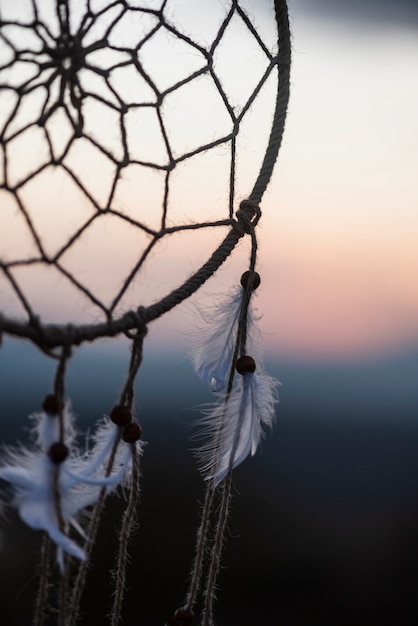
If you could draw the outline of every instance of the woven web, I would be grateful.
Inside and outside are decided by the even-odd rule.
[[[0,233],[1,302],[0,331],[28,338],[46,348],[124,332],[160,316],[199,288],[226,258],[246,231],[245,220],[258,219],[258,205],[270,177],[281,139],[287,103],[288,49],[278,51],[273,4],[231,1],[131,0],[18,0],[0,4],[0,194],[2,227]],[[258,101],[268,96],[269,105],[258,114],[256,132],[250,122]],[[201,232],[220,232],[210,239],[215,250],[206,249]],[[190,260],[175,274],[174,265],[182,257]],[[240,143],[242,133],[248,139],[245,151]],[[274,110],[278,81],[281,87]],[[263,19],[270,27],[259,30]],[[236,212],[245,198],[244,210]]]
[[[28,339],[58,360],[52,393],[43,399],[36,451],[17,453],[0,466],[1,477],[15,487],[20,515],[31,528],[43,528],[59,549],[60,580],[53,588],[49,539],[44,539],[34,623],[40,624],[55,613],[60,626],[76,623],[91,553],[108,489],[126,479],[130,489],[120,528],[111,625],[120,624],[124,595],[129,540],[136,523],[141,429],[135,418],[134,386],[148,324],[196,293],[218,269],[247,235],[250,247],[235,304],[232,329],[219,336],[236,338],[215,360],[217,369],[226,369],[224,397],[211,411],[215,423],[208,480],[186,599],[166,624],[184,626],[193,618],[193,608],[202,597],[202,626],[211,626],[216,585],[229,508],[233,468],[257,448],[263,425],[270,425],[274,417],[275,383],[246,351],[251,293],[256,287],[257,225],[261,215],[261,200],[269,183],[282,139],[289,94],[290,39],[286,0],[73,0],[0,0],[0,333]],[[71,449],[66,426],[70,418],[65,386],[66,368],[75,344],[125,333],[132,339],[128,371],[122,392],[87,456]],[[68,501],[74,496],[74,514],[93,505],[83,548],[70,542]],[[62,549],[82,560],[72,579]],[[31,462],[42,469],[32,490]],[[86,500],[78,496],[87,485],[96,487]],[[247,379],[234,386],[235,371]],[[28,515],[22,513],[25,497],[31,506]],[[231,432],[224,422],[238,420]]]

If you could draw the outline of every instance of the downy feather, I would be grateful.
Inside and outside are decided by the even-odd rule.
[[[214,307],[210,312],[203,315],[208,331],[201,330],[198,337],[199,345],[195,347],[192,356],[192,360],[197,374],[203,382],[215,392],[221,392],[227,388],[234,351],[236,343],[241,304],[244,290],[240,287],[235,293]],[[254,316],[250,306],[248,311],[247,324],[247,331],[250,335]]]
[[[201,470],[207,480],[212,480],[215,487],[221,482],[230,471],[244,461],[249,454],[254,455],[256,451],[263,433],[263,426],[271,426],[273,422],[275,413],[275,406],[278,400],[277,391],[278,382],[263,371],[257,371],[253,374],[248,373],[238,378],[229,397],[224,397],[209,411],[201,422],[207,426],[207,432],[210,436],[210,440],[197,452],[201,462]]]
[[[131,463],[131,454],[130,445],[121,442],[116,453],[113,474],[106,475],[106,461],[118,437],[118,428],[107,419],[98,429],[93,449],[89,453],[80,456],[73,447],[72,454],[58,466],[51,461],[45,450],[54,440],[58,420],[44,413],[35,415],[36,424],[33,433],[37,445],[35,449],[8,449],[0,469],[0,478],[9,482],[14,487],[14,501],[22,520],[31,528],[45,530],[57,545],[57,559],[60,567],[63,568],[63,551],[79,559],[85,559],[85,553],[61,528],[57,518],[56,503],[54,492],[54,473],[58,472],[57,482],[61,514],[62,518],[66,524],[70,523],[82,534],[82,530],[75,518],[88,506],[96,502],[103,487],[108,494],[122,482]],[[66,409],[66,418],[70,424],[73,418],[70,412]],[[141,451],[142,445],[137,447]]]

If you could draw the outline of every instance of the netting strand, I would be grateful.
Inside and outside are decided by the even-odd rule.
[[[3,171],[0,181],[4,201],[20,214],[31,253],[26,256],[19,254],[0,255],[0,265],[5,281],[26,314],[26,321],[7,313],[7,305],[0,314],[0,333],[26,338],[48,350],[72,341],[76,345],[102,337],[120,334],[138,327],[137,309],[121,310],[125,295],[135,282],[146,261],[162,240],[176,233],[215,227],[231,228],[229,233],[211,258],[176,290],[147,306],[141,303],[145,324],[162,315],[195,292],[219,267],[235,247],[243,233],[233,216],[236,199],[236,141],[240,128],[262,88],[277,66],[279,78],[274,121],[264,160],[249,198],[253,205],[259,205],[270,178],[281,142],[287,105],[289,85],[290,42],[285,2],[276,1],[280,45],[278,54],[267,47],[239,2],[232,2],[212,40],[204,46],[171,22],[168,1],[162,2],[160,9],[118,1],[98,4],[88,1],[84,10],[70,2],[56,2],[56,19],[41,9],[41,3],[33,0],[30,11],[12,19],[0,15],[0,36],[7,54],[0,68],[0,91],[6,105],[0,126]],[[110,216],[137,229],[149,240],[108,305],[68,267],[67,260],[89,233]],[[170,180],[181,165],[221,145],[227,146],[230,152],[230,175],[227,214],[223,219],[200,222],[169,224]],[[204,78],[216,91],[230,120],[231,131],[190,150],[177,148],[166,120],[167,100],[186,87],[192,87]],[[25,292],[25,271],[52,267],[63,283],[73,287],[105,316],[105,320],[94,323],[51,324],[39,313]],[[265,57],[265,68],[253,90],[238,109],[229,98],[226,83],[219,78],[217,56],[234,22],[239,19]],[[89,210],[83,214],[78,226],[58,247],[47,243],[40,227],[39,210],[31,192],[47,179],[59,176],[73,186]],[[150,171],[165,172],[164,194],[162,199],[160,228],[151,228],[140,217],[143,209],[128,213],[119,209],[118,190],[123,182],[127,168],[135,164]],[[149,47],[162,33],[173,38],[173,45],[185,45],[201,59],[200,68],[164,88],[152,77]],[[135,157],[133,114],[152,114],[161,154],[152,161]],[[111,182],[107,198],[93,191],[90,173],[87,177],[77,165],[82,150],[107,166]],[[111,114],[119,126],[119,139],[105,140],[98,134],[107,120],[93,132],[93,118]],[[122,88],[122,72],[130,69],[129,77],[141,80],[137,95],[146,94],[147,98],[136,100]],[[30,141],[36,141],[38,157],[30,154],[27,164],[18,165],[17,151]],[[127,30],[132,45],[124,44],[123,29]],[[133,37],[134,28],[138,27],[139,34]],[[93,161],[85,163],[91,170]],[[30,32],[27,44],[23,38]],[[60,127],[67,129],[66,137]]]
[[[217,19],[193,18],[194,0],[83,0],[25,0],[0,5],[0,201],[4,227],[0,231],[0,336],[28,340],[57,363],[52,393],[44,399],[41,413],[35,413],[31,448],[10,450],[0,462],[0,478],[11,484],[20,516],[30,527],[44,530],[40,582],[33,623],[38,626],[54,618],[58,626],[73,626],[80,620],[82,596],[107,495],[121,486],[130,491],[121,523],[110,624],[121,623],[128,559],[128,544],[136,523],[140,481],[141,429],[135,418],[134,390],[148,326],[198,292],[232,254],[243,237],[252,245],[246,271],[231,297],[215,315],[215,331],[194,362],[197,373],[218,397],[202,421],[210,438],[198,455],[207,488],[185,604],[176,610],[169,626],[189,625],[201,600],[201,626],[212,626],[216,588],[231,496],[233,469],[256,450],[265,426],[271,425],[277,400],[276,384],[252,355],[254,317],[250,306],[260,278],[256,271],[257,231],[263,196],[269,183],[282,141],[289,97],[291,51],[287,0],[271,0],[269,25],[274,12],[277,30],[273,38],[248,8],[249,0],[201,3],[201,11],[210,10]],[[91,444],[81,451],[66,390],[67,364],[78,345],[122,334],[131,340],[131,354],[123,389],[109,416],[98,422]],[[211,249],[199,250],[191,266],[172,272],[168,289],[159,267],[171,242],[177,242],[165,264],[172,270],[179,260],[178,242],[212,232],[217,238]],[[264,94],[270,95],[272,124],[260,132],[255,111]],[[245,159],[245,140],[256,120],[253,148],[258,157]],[[50,586],[56,572],[59,581],[52,593]],[[83,514],[89,511],[89,523],[83,528]],[[149,274],[154,284],[145,291]],[[200,355],[210,353],[208,363]]]

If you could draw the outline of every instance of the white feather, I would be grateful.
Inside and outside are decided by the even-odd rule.
[[[108,420],[99,427],[94,447],[88,454],[80,456],[73,447],[72,454],[58,466],[53,463],[46,453],[45,448],[55,441],[57,419],[43,413],[35,415],[36,423],[33,434],[38,445],[36,450],[7,450],[6,455],[6,463],[0,466],[0,478],[9,482],[14,488],[14,502],[23,521],[32,528],[45,530],[57,545],[57,555],[59,566],[63,567],[63,551],[80,559],[84,559],[84,551],[60,529],[57,516],[54,492],[54,474],[58,471],[58,484],[61,514],[63,520],[80,529],[75,518],[86,507],[96,502],[104,486],[107,494],[118,486],[124,479],[131,462],[131,446],[121,441],[115,457],[114,471],[110,476],[106,476],[106,462],[118,437],[118,429]],[[72,423],[72,415],[66,410],[67,423]],[[138,452],[142,451],[142,444],[138,443]]]
[[[240,287],[237,291],[207,313],[203,314],[208,330],[199,331],[198,344],[193,350],[192,359],[196,372],[202,381],[215,392],[220,392],[227,388],[236,341],[241,304],[244,290]],[[253,323],[253,314],[250,306],[248,311],[247,330],[250,334]]]
[[[275,406],[278,400],[277,391],[278,382],[261,370],[253,374],[249,373],[237,377],[236,383],[229,397],[222,399],[209,411],[201,422],[205,424],[210,435],[210,439],[197,454],[200,459],[202,472],[207,480],[212,480],[214,487],[218,485],[230,471],[242,463],[249,454],[254,455],[256,451],[263,433],[263,426],[272,426],[275,414]]]
[[[47,451],[52,444],[59,440],[60,428],[60,421],[57,415],[42,412],[32,414],[28,417],[34,422],[32,430],[32,437],[41,450]],[[72,412],[70,403],[67,401],[64,406],[63,415],[64,437],[67,446],[71,447],[75,437],[74,422],[74,416]]]

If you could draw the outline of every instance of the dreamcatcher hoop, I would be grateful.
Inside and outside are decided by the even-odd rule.
[[[275,2],[280,47],[277,55],[273,56],[264,45],[246,14],[237,2],[232,2],[223,28],[237,11],[263,48],[269,61],[267,68],[239,116],[234,114],[231,106],[227,105],[233,116],[233,128],[230,135],[195,151],[208,150],[215,145],[236,139],[241,121],[275,67],[278,71],[277,94],[272,129],[261,167],[251,191],[233,219],[233,206],[229,206],[230,218],[218,221],[219,226],[230,224],[230,230],[223,242],[207,262],[178,288],[150,306],[131,309],[115,319],[113,309],[105,310],[107,321],[94,324],[47,324],[39,318],[13,275],[13,268],[28,263],[35,263],[34,259],[7,261],[1,259],[0,266],[24,308],[28,319],[21,321],[0,312],[0,333],[28,339],[40,347],[50,349],[65,345],[79,345],[84,342],[117,335],[146,325],[170,310],[197,290],[219,267],[229,255],[247,230],[246,221],[258,218],[259,205],[271,177],[282,139],[289,95],[290,45],[286,3]],[[70,35],[70,2],[57,1],[57,14],[62,32],[54,50],[46,46],[47,39],[40,30],[42,23],[37,26],[43,45],[48,53],[15,48],[13,61],[2,64],[3,73],[13,70],[13,66],[25,62],[50,72],[46,78],[46,84],[51,83],[51,75],[60,81],[60,91],[56,102],[52,102],[51,88],[38,117],[27,126],[38,126],[45,129],[46,121],[61,108],[65,109],[73,127],[73,142],[82,134],[82,100],[88,97],[77,82],[77,73],[88,68],[88,55],[82,55],[82,36],[89,32],[87,18],[81,21],[78,35]],[[27,180],[13,186],[8,182],[7,169],[10,164],[7,149],[11,142],[7,132],[19,111],[18,107],[14,107],[0,134],[1,142],[4,149],[3,168],[3,182],[0,188],[12,194],[20,191]],[[19,197],[18,205],[39,247],[38,262],[49,264],[55,260],[46,254],[30,215]],[[20,99],[40,89],[39,82],[32,78],[17,86],[1,85],[3,93],[15,92]],[[130,11],[146,11],[162,21],[167,3],[163,1],[161,10],[133,8]],[[2,22],[2,30],[18,24],[25,32],[31,27],[31,19],[21,23]],[[174,169],[176,164],[184,160],[183,155],[177,160],[172,157],[164,169],[168,172]],[[205,53],[210,60],[218,42],[216,38],[209,53],[199,45],[199,51]],[[157,234],[158,239],[174,229],[163,228]],[[40,19],[36,2],[31,2],[36,19]],[[14,142],[22,133],[21,129],[10,134]],[[63,163],[61,155],[57,162],[52,149],[51,158],[58,166]],[[164,94],[155,87],[157,100],[164,100]],[[88,1],[85,15],[89,17],[92,3]],[[13,44],[11,37],[2,37],[9,47]],[[112,2],[111,6],[118,5],[124,6],[128,3]],[[47,53],[50,58],[48,62],[42,60]],[[78,121],[73,119],[74,111],[79,117]],[[129,282],[136,273],[133,269]],[[172,28],[165,20],[163,25]],[[136,271],[142,266],[139,260]],[[73,111],[65,98],[70,100]],[[80,89],[78,100],[75,94]],[[175,86],[165,93],[171,93]],[[51,142],[47,132],[47,141]]]
[[[260,281],[256,268],[256,227],[261,216],[260,203],[271,178],[281,144],[288,105],[291,49],[286,0],[274,0],[278,49],[269,50],[240,0],[225,2],[223,17],[209,42],[203,43],[171,20],[169,11],[176,3],[169,0],[89,0],[78,4],[69,0],[22,0],[22,4],[0,8],[0,48],[5,61],[0,63],[0,89],[7,105],[0,124],[1,171],[0,191],[24,224],[31,243],[30,254],[0,259],[0,270],[27,319],[0,312],[0,335],[27,339],[58,362],[52,393],[45,398],[35,428],[37,451],[8,456],[0,468],[0,477],[15,488],[15,503],[23,520],[31,527],[43,529],[49,537],[43,547],[44,576],[41,580],[35,622],[41,625],[48,611],[50,540],[57,545],[62,594],[59,607],[59,626],[75,625],[90,552],[106,495],[123,482],[130,487],[130,497],[121,530],[117,583],[111,624],[120,623],[128,542],[136,512],[142,432],[134,416],[134,381],[142,359],[142,345],[148,325],[194,294],[218,269],[245,235],[251,239],[250,261],[237,292],[213,315],[216,320],[226,320],[226,330],[216,327],[198,351],[194,363],[198,374],[218,396],[217,404],[205,419],[214,436],[202,453],[202,470],[208,486],[186,600],[168,623],[174,626],[190,625],[199,592],[204,582],[202,626],[213,624],[212,605],[229,505],[233,468],[256,450],[263,428],[272,422],[276,400],[274,383],[248,352],[255,318],[251,312],[251,298]],[[125,386],[107,421],[98,428],[93,451],[81,456],[73,446],[71,413],[65,391],[66,367],[74,346],[125,333],[133,342]],[[104,215],[119,218],[146,236],[148,242],[125,278],[116,296],[106,305],[68,269],[62,259]],[[153,303],[118,310],[122,300],[156,244],[169,234],[214,227],[227,228],[227,235],[207,260],[182,284]],[[171,177],[180,165],[221,146],[227,146],[230,157],[229,190],[226,217],[205,222],[171,225],[168,220]],[[229,119],[230,129],[193,148],[177,152],[167,124],[167,103],[177,91],[194,88],[203,78],[210,84]],[[20,270],[35,266],[52,267],[101,311],[104,319],[93,323],[50,323],[37,313],[18,277]],[[36,202],[31,191],[49,172],[61,170],[90,205],[90,213],[52,253],[44,243],[31,203]],[[270,76],[277,70],[276,100],[271,130],[259,172],[248,196],[238,203],[235,189],[237,140],[242,124]],[[234,23],[239,23],[264,59],[265,67],[245,101],[237,105],[231,103],[225,83],[220,79],[217,57]],[[157,172],[164,177],[161,220],[157,229],[117,208],[115,200],[126,169],[131,164]],[[162,34],[176,45],[199,57],[200,65],[162,86],[146,66]],[[96,199],[76,167],[79,144],[110,161],[113,174],[107,199]],[[131,120],[139,113],[152,114],[166,158],[163,162],[140,155],[129,137],[136,132]],[[90,131],[92,112],[106,108],[118,122],[119,144],[115,150]],[[94,506],[86,547],[82,548],[70,537],[69,524],[77,526],[76,515],[87,506]],[[18,159],[25,141],[34,135],[42,138],[46,148],[38,163]],[[128,76],[141,84],[141,99],[130,100],[121,86],[121,73],[132,71]],[[83,560],[71,591],[71,609],[67,607],[69,557]],[[210,548],[209,527],[215,514],[216,531]],[[207,549],[211,551],[205,583],[202,578]],[[35,470],[40,480],[29,488],[30,476]],[[220,507],[214,513],[214,502],[219,495]],[[66,132],[56,131],[65,122]]]

